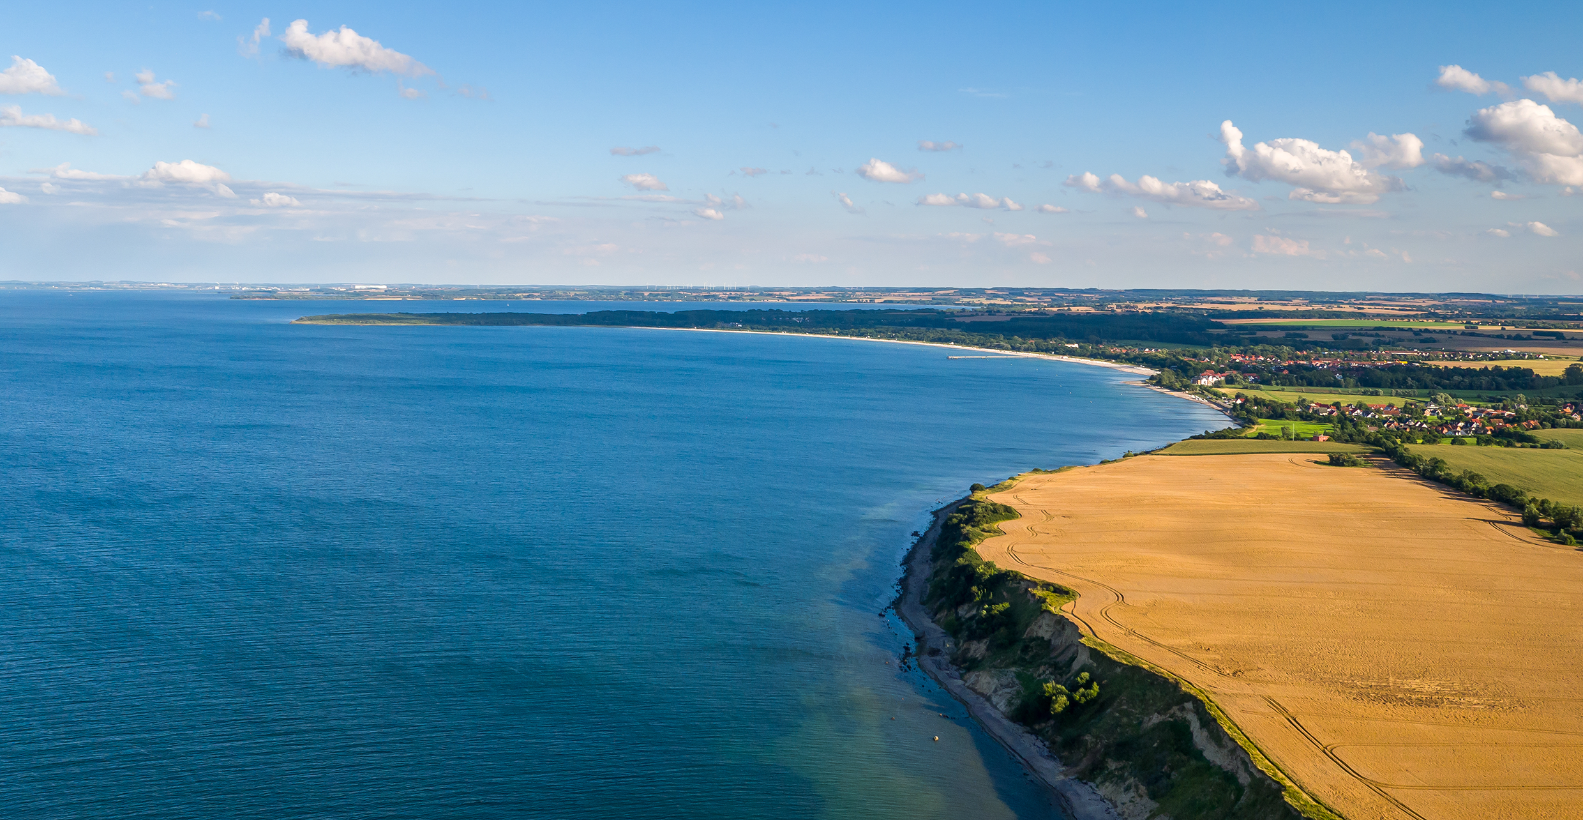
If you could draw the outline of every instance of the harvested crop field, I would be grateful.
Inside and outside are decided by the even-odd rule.
[[[1313,454],[1255,454],[1191,458],[1140,456],[1101,466],[1028,476],[990,498],[1014,506],[1023,515],[977,548],[988,561],[1075,589],[1081,597],[1066,607],[1088,633],[1200,687],[1302,790],[1347,818],[1555,818],[1583,816],[1583,598],[1583,553],[1535,539],[1508,511],[1448,491],[1392,466],[1341,468],[1320,465]]]

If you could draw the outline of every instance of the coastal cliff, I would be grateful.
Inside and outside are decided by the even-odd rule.
[[[983,498],[977,484],[973,495],[937,511],[934,527],[912,548],[898,610],[917,633],[919,664],[965,705],[986,729],[1058,793],[1074,820],[1109,820],[1336,817],[1262,770],[1200,700],[1177,681],[1089,638],[1060,610],[1075,594],[983,561],[972,547],[999,531],[996,523],[1018,517],[1014,509]]]

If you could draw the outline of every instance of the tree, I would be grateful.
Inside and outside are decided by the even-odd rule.
[[[1563,374],[1563,382],[1567,385],[1578,385],[1583,384],[1583,365],[1575,363],[1568,366]]]

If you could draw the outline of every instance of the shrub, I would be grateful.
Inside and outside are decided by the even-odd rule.
[[[1330,466],[1349,467],[1363,466],[1365,462],[1356,456],[1349,453],[1331,453],[1328,457]]]

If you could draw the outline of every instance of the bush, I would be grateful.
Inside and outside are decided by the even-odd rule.
[[[1328,457],[1330,466],[1347,467],[1353,467],[1362,466],[1367,462],[1350,453],[1331,453]]]

